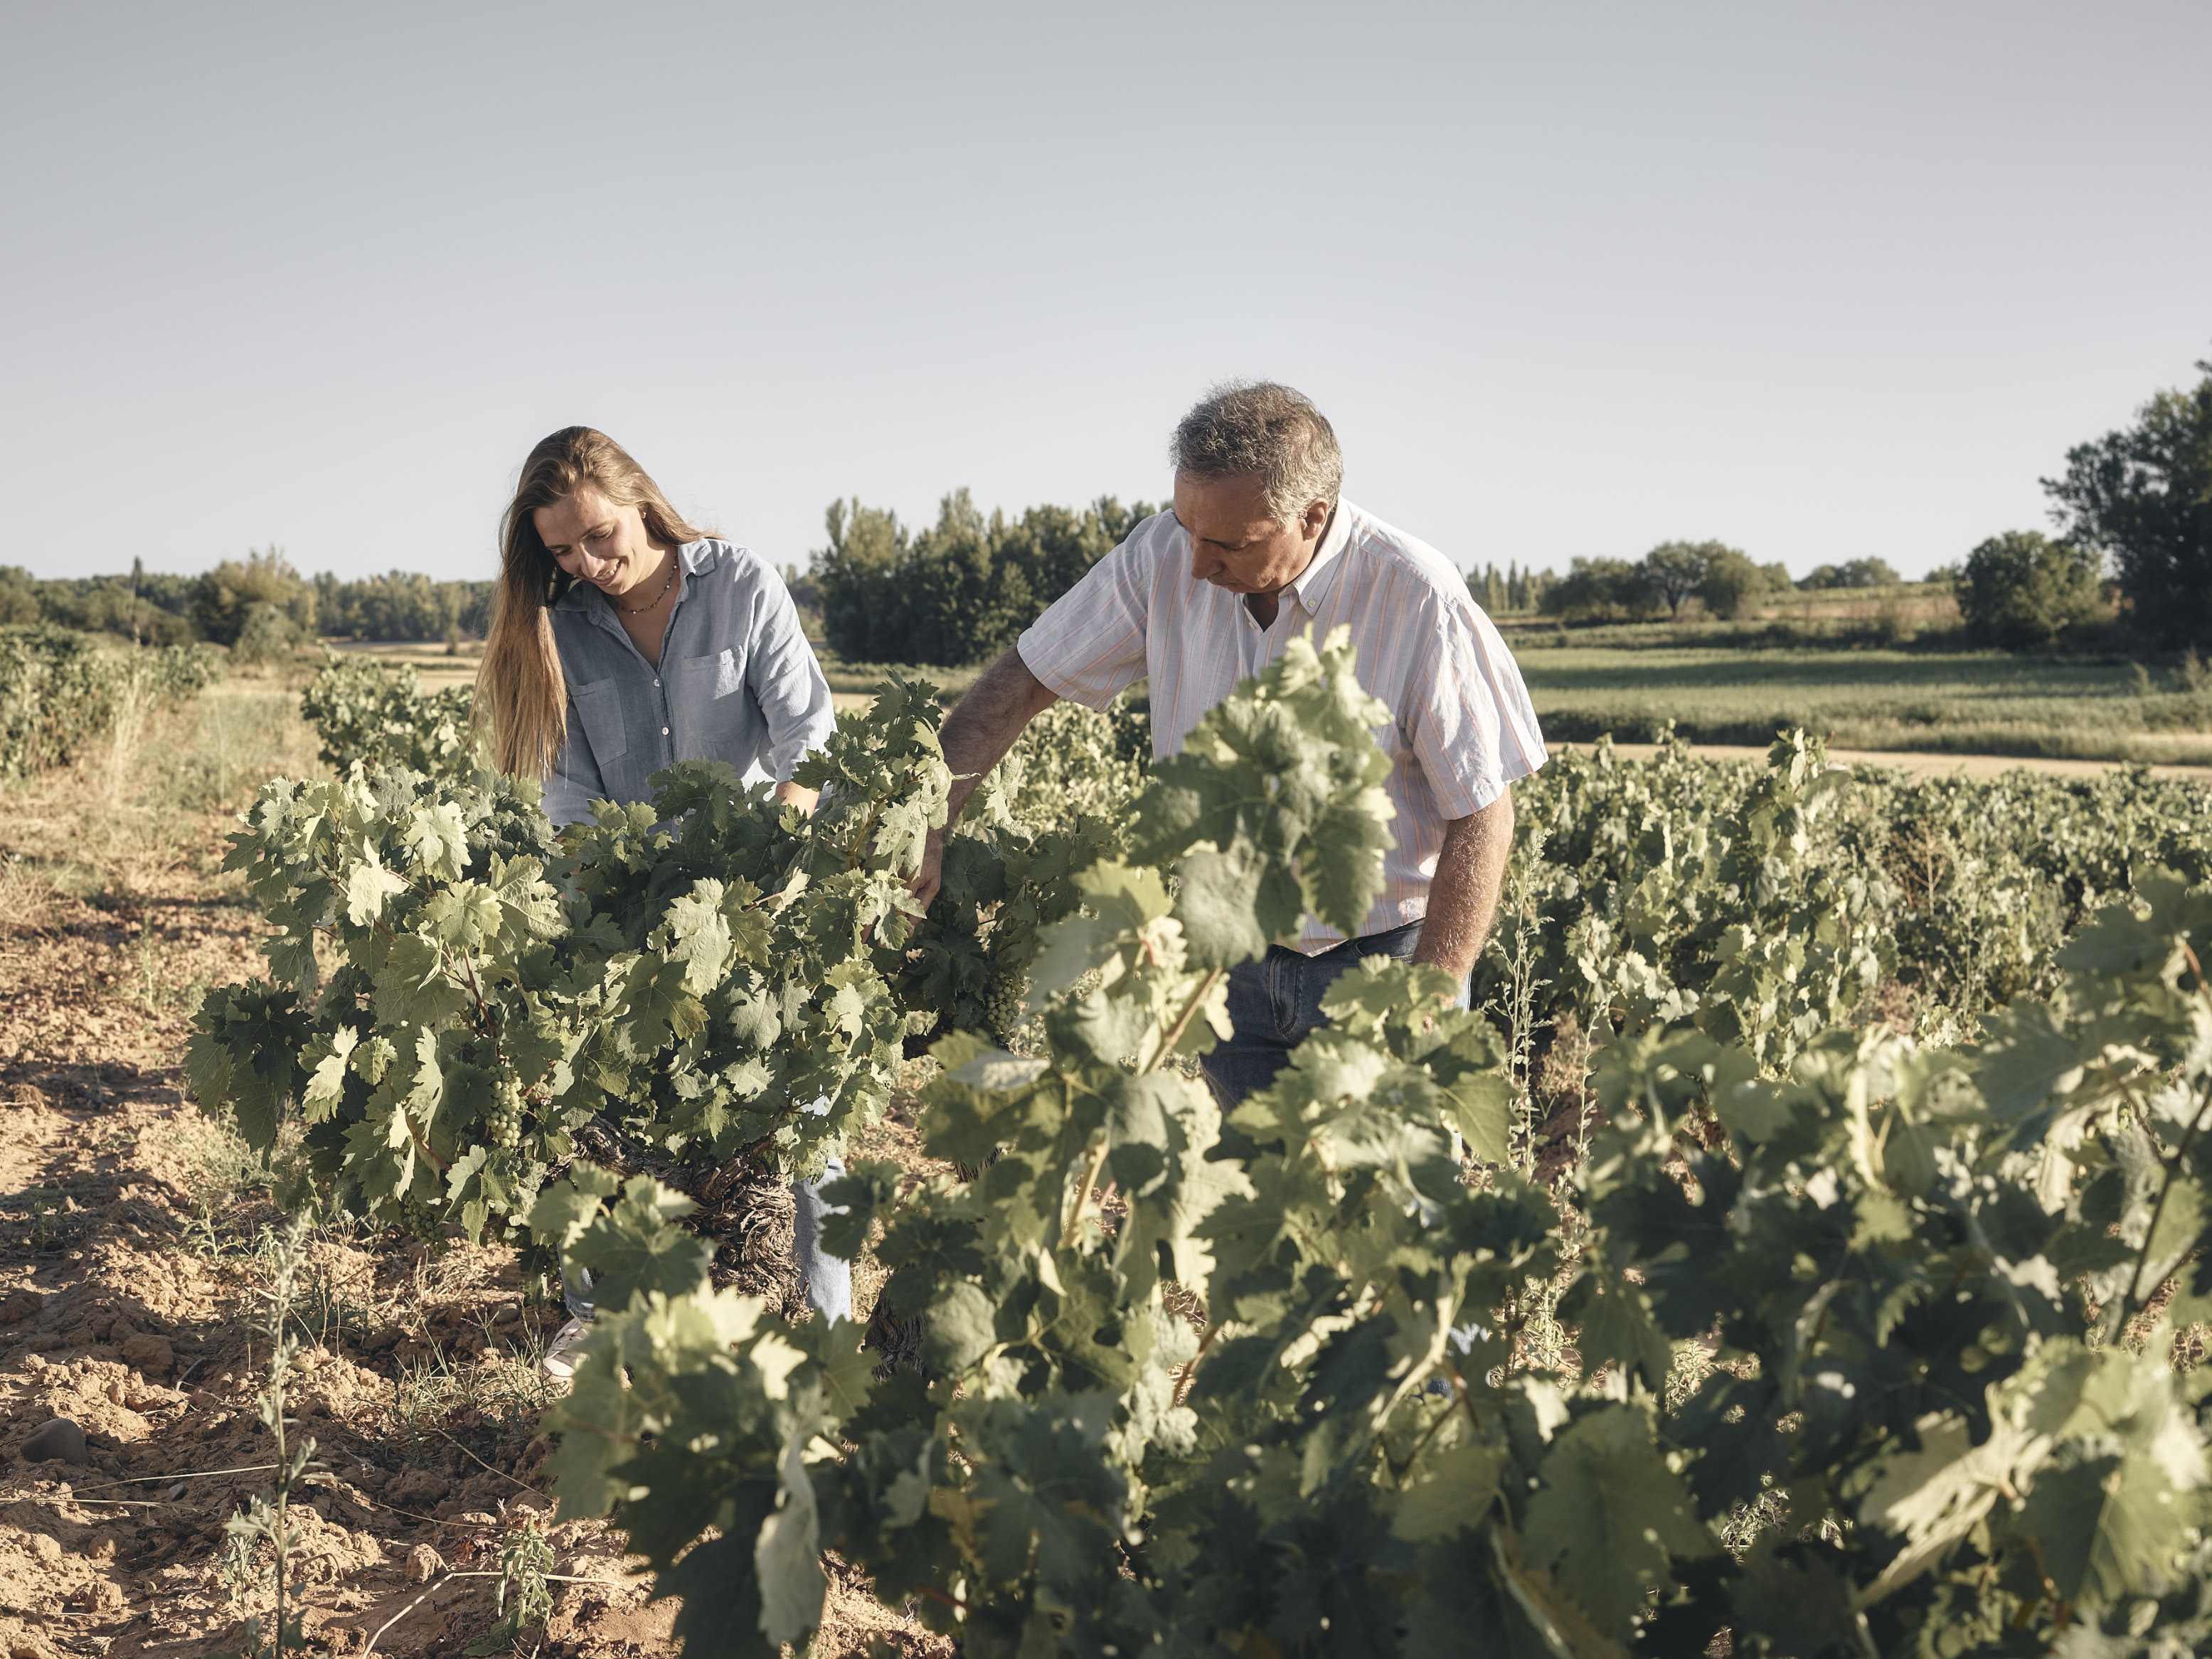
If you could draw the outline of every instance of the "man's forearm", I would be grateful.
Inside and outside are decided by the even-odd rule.
[[[1468,817],[1449,822],[1430,891],[1428,909],[1413,961],[1442,968],[1460,980],[1467,977],[1486,942],[1495,921],[1513,836],[1514,815],[1510,786],[1493,803]]]
[[[1028,670],[1016,649],[1010,647],[984,671],[946,718],[939,737],[945,761],[953,775],[948,803],[947,823],[956,822],[983,777],[1003,757],[1030,720],[1059,698]]]

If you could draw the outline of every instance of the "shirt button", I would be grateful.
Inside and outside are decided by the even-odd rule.
[[[664,726],[661,729],[661,734],[665,736],[670,734],[670,727]]]
[[[653,685],[657,688],[661,685],[661,680],[657,678],[653,682]]]

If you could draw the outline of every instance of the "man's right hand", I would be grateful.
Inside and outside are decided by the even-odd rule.
[[[945,830],[939,828],[931,830],[927,836],[921,866],[907,884],[925,912],[930,906],[941,888]]]
[[[1059,699],[1024,665],[1017,648],[1010,647],[988,667],[946,717],[940,737],[944,757],[952,775],[947,802],[947,824],[956,822],[985,775],[999,763],[1032,717]],[[907,885],[926,910],[941,889],[945,827],[929,832],[921,864]]]

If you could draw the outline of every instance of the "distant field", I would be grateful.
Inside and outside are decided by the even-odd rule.
[[[1625,742],[1648,741],[1670,720],[1695,743],[1765,746],[1778,728],[1800,725],[1844,748],[2189,765],[2212,764],[2212,689],[2182,690],[2170,668],[2143,678],[2132,665],[2012,656],[1995,652],[1850,649],[1545,645],[1516,641],[1516,653],[1549,738],[1584,743],[1608,732]],[[844,665],[825,651],[824,668],[840,708],[859,706],[890,669],[884,665]],[[896,672],[936,684],[951,702],[980,671],[899,667]]]
[[[326,647],[350,655],[368,655],[386,667],[413,666],[420,672],[427,688],[433,690],[474,682],[482,651],[481,641],[464,642],[458,655],[448,655],[442,641],[323,641]]]
[[[982,672],[983,664],[952,668],[921,665],[847,663],[833,650],[817,642],[816,647],[827,682],[842,703],[848,696],[864,701],[892,672],[908,681],[924,681],[936,687],[949,705],[968,689]]]
[[[1521,652],[1519,658],[1548,738],[1583,742],[1608,732],[1625,741],[1649,740],[1669,719],[1692,741],[1763,745],[1780,728],[1799,725],[1850,748],[2192,764],[2212,763],[2212,687],[2184,690],[2170,669],[2142,674],[2132,665],[2011,656],[1998,653],[1634,648],[1571,646]]]

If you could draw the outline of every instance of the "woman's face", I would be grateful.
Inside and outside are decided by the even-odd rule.
[[[615,599],[632,592],[647,580],[659,579],[668,549],[651,539],[636,506],[617,506],[588,483],[573,494],[532,513],[533,523],[541,539],[562,570],[572,577],[591,582]]]

